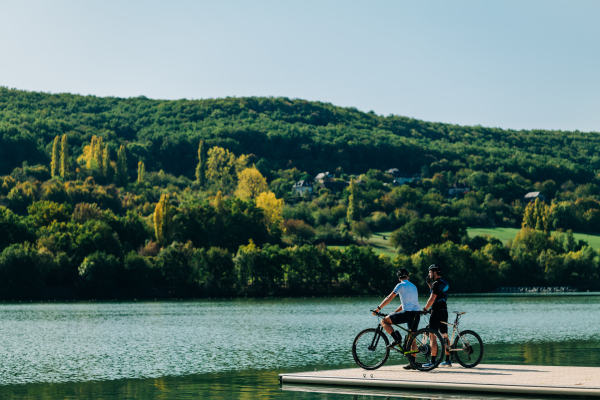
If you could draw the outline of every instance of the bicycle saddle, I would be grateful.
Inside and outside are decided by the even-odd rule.
[[[458,315],[462,315],[466,313],[467,312],[454,311],[452,312]]]

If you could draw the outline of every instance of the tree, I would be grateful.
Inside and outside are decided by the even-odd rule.
[[[256,205],[263,210],[265,218],[265,223],[269,231],[272,232],[280,230],[283,221],[282,212],[284,204],[284,199],[277,199],[273,192],[261,192],[256,201]]]
[[[163,194],[160,199],[155,209],[154,216],[155,233],[157,241],[160,245],[164,245],[166,241],[169,234],[171,223],[172,225],[172,218],[171,207],[169,201],[169,195]]]
[[[219,182],[225,185],[229,184],[234,178],[236,163],[236,156],[228,150],[220,147],[213,147],[208,152],[207,178]]]
[[[63,179],[68,179],[69,175],[69,150],[67,138],[67,134],[63,134],[61,142],[61,149],[60,170],[60,174]]]
[[[144,182],[145,166],[143,162],[139,160],[138,165],[138,177],[137,182],[141,184],[142,183]]]
[[[370,238],[372,234],[367,223],[363,221],[354,221],[351,225],[351,230],[354,235],[360,238],[364,245],[364,238]]]
[[[316,235],[315,229],[301,220],[289,219],[284,221],[283,226],[284,234],[289,237],[293,243],[300,244],[304,244],[312,242],[312,241]]]
[[[112,183],[114,179],[115,171],[111,164],[110,156],[110,152],[108,148],[105,148],[104,153],[104,157],[102,165],[103,167],[103,171],[102,171],[107,183]]]
[[[93,148],[93,152],[94,166],[96,171],[100,174],[102,174],[103,169],[104,149],[103,138],[101,137],[97,137],[96,140],[95,147]]]
[[[393,232],[390,238],[391,244],[396,247],[401,247],[404,253],[408,255],[413,254],[433,244],[440,244],[449,241],[456,243],[460,243],[463,237],[467,235],[466,224],[459,218],[438,217],[434,218],[421,218],[413,220],[409,222],[401,228]]]
[[[360,219],[359,204],[358,206],[359,200],[357,194],[357,188],[354,179],[351,179],[350,186],[350,194],[348,202],[347,217],[348,223],[355,221],[359,221]]]
[[[125,146],[121,145],[118,152],[117,166],[116,175],[116,182],[117,186],[122,187],[126,187],[128,183],[127,163],[126,156],[126,151]]]
[[[203,140],[201,140],[199,144],[198,153],[198,159],[199,161],[196,170],[196,177],[197,181],[200,186],[204,186],[206,179],[206,173],[207,157]]]
[[[53,145],[51,163],[50,169],[51,175],[52,177],[59,176],[60,172],[60,137],[57,135],[54,140]]]
[[[257,198],[259,194],[268,190],[268,186],[266,180],[258,170],[254,167],[243,170],[238,176],[238,185],[234,195],[244,200],[253,200]]]
[[[522,228],[530,228],[548,233],[553,226],[552,219],[554,213],[558,206],[550,207],[543,202],[536,199],[535,201],[528,204],[525,210],[522,224]]]

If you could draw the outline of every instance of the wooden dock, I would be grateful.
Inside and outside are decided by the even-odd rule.
[[[284,384],[318,385],[383,389],[434,391],[483,392],[508,395],[573,396],[585,396],[600,397],[600,368],[590,367],[568,367],[521,365],[503,365],[487,364],[471,369],[466,369],[456,365],[450,368],[438,368],[430,372],[406,371],[400,366],[383,367],[374,371],[367,371],[360,368],[285,374],[279,374],[280,381]]]

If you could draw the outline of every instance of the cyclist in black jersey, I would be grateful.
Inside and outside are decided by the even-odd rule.
[[[447,292],[449,288],[449,284],[441,278],[442,270],[442,266],[433,263],[428,269],[428,273],[427,282],[431,290],[431,294],[423,310],[426,311],[431,307],[430,328],[437,330],[440,332],[448,344],[447,325],[441,322],[447,323],[448,319],[447,302]],[[451,367],[450,354],[446,348],[446,360],[440,364],[440,366]],[[432,362],[434,364],[437,353],[437,342],[432,338],[432,355],[434,359]]]

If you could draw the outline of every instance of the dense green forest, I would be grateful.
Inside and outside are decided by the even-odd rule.
[[[164,101],[142,97],[126,99],[30,92],[0,88],[0,292],[5,298],[239,296],[375,293],[387,293],[394,281],[394,271],[401,265],[415,272],[413,280],[423,289],[426,266],[433,262],[443,263],[456,292],[484,292],[500,286],[535,285],[573,285],[583,290],[599,288],[600,256],[583,241],[575,242],[571,232],[600,232],[600,158],[595,154],[600,142],[598,132],[520,131],[431,123],[394,115],[385,117],[324,103],[284,98],[240,98]],[[490,237],[468,238],[466,226],[507,226],[524,228],[507,246]],[[390,240],[399,252],[394,259],[377,255],[361,241],[373,231],[393,230]],[[328,170],[336,182],[349,182],[340,191],[321,187],[312,178]],[[392,167],[408,174],[420,174],[420,180],[398,186],[386,171]],[[299,180],[309,181],[314,194],[295,193],[292,186]],[[523,195],[534,190],[543,193],[546,201],[526,202]],[[448,190],[455,184],[464,184],[470,191],[452,197]],[[343,252],[327,245],[349,245]]]

